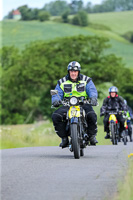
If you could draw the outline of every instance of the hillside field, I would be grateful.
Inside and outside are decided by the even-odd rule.
[[[0,47],[14,45],[20,49],[24,49],[27,44],[33,41],[38,40],[44,40],[48,41],[55,38],[71,36],[82,34],[83,35],[95,35],[102,36],[106,37],[110,39],[110,43],[112,46],[110,49],[106,50],[106,53],[115,53],[118,57],[122,57],[124,62],[127,67],[133,67],[133,44],[130,43],[121,36],[122,34],[133,30],[133,26],[132,22],[133,16],[133,11],[129,11],[127,12],[115,12],[111,13],[89,14],[88,16],[91,24],[87,27],[82,27],[76,26],[69,24],[59,23],[52,21],[43,22],[35,21],[20,21],[6,20],[2,22],[2,26],[0,26],[0,35],[2,32],[2,42]]]
[[[107,26],[111,28],[112,31],[120,35],[122,35],[127,32],[129,31],[133,31],[133,11],[124,11],[122,12],[116,12],[100,13],[90,14],[89,16],[90,22],[98,24],[102,24]]]

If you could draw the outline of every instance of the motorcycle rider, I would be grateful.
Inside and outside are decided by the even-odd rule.
[[[132,141],[132,125],[131,121],[133,118],[133,114],[132,110],[128,105],[126,100],[124,98],[124,102],[127,108],[127,112],[125,117],[127,118],[128,132],[129,138],[130,136],[130,141]]]
[[[126,114],[126,110],[127,110],[125,105],[124,103],[124,99],[120,96],[117,95],[118,91],[117,87],[113,86],[109,88],[109,96],[104,99],[102,107],[100,109],[100,116],[105,116],[104,119],[104,132],[106,132],[106,134],[105,139],[109,139],[110,138],[109,125],[108,120],[109,122],[109,115],[108,111],[124,111],[124,114]],[[119,123],[120,121],[120,128],[119,133],[120,131],[120,136],[122,136],[122,132],[124,129],[124,124],[125,120],[122,115],[123,114],[117,114],[116,116]]]
[[[84,75],[80,74],[81,67],[79,63],[77,61],[73,61],[68,64],[67,68],[68,74],[64,77],[59,80],[54,90],[58,90],[58,94],[52,96],[52,104],[54,107],[58,107],[61,103],[59,97],[57,96],[59,95],[61,99],[62,100],[67,97],[73,97],[71,96],[82,97],[89,97],[91,100],[91,104],[95,106],[97,105],[97,98],[98,94],[95,86],[91,78]],[[61,141],[60,147],[65,148],[68,144],[68,136],[67,132],[66,127],[67,122],[64,120],[66,115],[69,108],[68,106],[63,106],[59,108],[52,114],[52,116],[53,124],[55,128],[55,131],[60,138],[62,138],[62,143]],[[89,137],[90,144],[95,146],[98,142],[95,137],[97,133],[97,116],[92,107],[90,104],[84,104],[83,107],[86,113],[86,117],[87,123],[89,128],[87,133]]]

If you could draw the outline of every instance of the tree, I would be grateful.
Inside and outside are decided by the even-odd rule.
[[[81,24],[79,25],[84,26],[88,26],[89,22],[88,21],[88,14],[84,11],[79,11],[78,14],[81,20]]]
[[[62,20],[64,23],[68,23],[69,21],[68,17],[69,13],[69,11],[65,11],[62,15]]]
[[[15,10],[13,10],[9,12],[8,15],[8,19],[12,19],[13,17],[13,11]]]
[[[18,7],[18,10],[21,12],[22,20],[31,20],[32,16],[31,18],[31,11],[30,7],[29,9],[27,5],[23,5],[23,6]]]
[[[31,19],[34,20],[38,20],[38,15],[40,10],[36,8],[35,8],[31,10]]]
[[[73,17],[72,22],[72,24],[77,25],[84,26],[88,26],[88,22],[89,24],[88,19],[88,14],[84,11],[80,11]]]
[[[56,85],[58,80],[62,77],[66,75],[67,71],[67,66],[69,62],[73,60],[77,60],[81,64],[82,68],[82,73],[93,78],[95,85],[98,85],[105,82],[110,82],[118,87],[125,96],[132,106],[132,85],[133,81],[132,79],[133,75],[130,69],[126,72],[127,69],[123,66],[121,59],[112,54],[110,55],[105,55],[104,53],[105,49],[109,47],[108,39],[101,37],[91,36],[85,36],[79,35],[81,36],[65,37],[67,38],[57,39],[49,42],[39,41],[33,42],[25,47],[25,49],[20,53],[16,48],[12,47],[3,47],[1,52],[2,66],[1,88],[2,94],[2,111],[1,120],[2,124],[6,124],[29,123],[33,122],[37,117],[41,115],[46,117],[50,119],[52,114],[51,105],[50,89],[54,89]],[[132,83],[127,84],[129,79]]]
[[[46,11],[47,11],[53,16],[58,16],[62,15],[65,11],[69,10],[69,7],[66,1],[55,0],[57,1],[53,1],[48,4],[45,5],[43,9]]]
[[[81,0],[72,0],[71,3],[72,4],[69,4],[71,14],[74,14],[80,11],[81,10],[83,10],[83,1]]]
[[[49,20],[50,16],[50,13],[46,11],[40,11],[38,15],[38,19],[41,21],[45,21]]]
[[[92,11],[92,3],[90,2],[88,2],[85,8],[85,10],[87,13],[91,13]]]
[[[80,16],[79,15],[75,15],[72,19],[72,23],[73,25],[77,25],[80,26],[81,22]]]

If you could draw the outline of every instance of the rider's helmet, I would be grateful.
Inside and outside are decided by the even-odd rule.
[[[114,86],[113,86],[109,88],[109,93],[113,92],[118,93],[118,88]]]
[[[80,73],[81,68],[80,64],[76,61],[73,61],[69,63],[67,67],[68,72],[72,70],[73,71],[79,71]]]

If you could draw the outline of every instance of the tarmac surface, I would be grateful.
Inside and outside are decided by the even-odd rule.
[[[58,147],[32,147],[26,148],[6,149],[0,151],[1,155],[1,199],[4,200],[73,200],[96,200],[111,199],[117,191],[117,186],[119,181],[123,181],[123,179],[127,171],[128,163],[128,155],[133,152],[133,142],[128,142],[127,145],[120,143],[118,145],[90,146],[85,149],[85,155],[79,159],[74,159],[73,153],[68,150],[68,148],[62,149]]]

